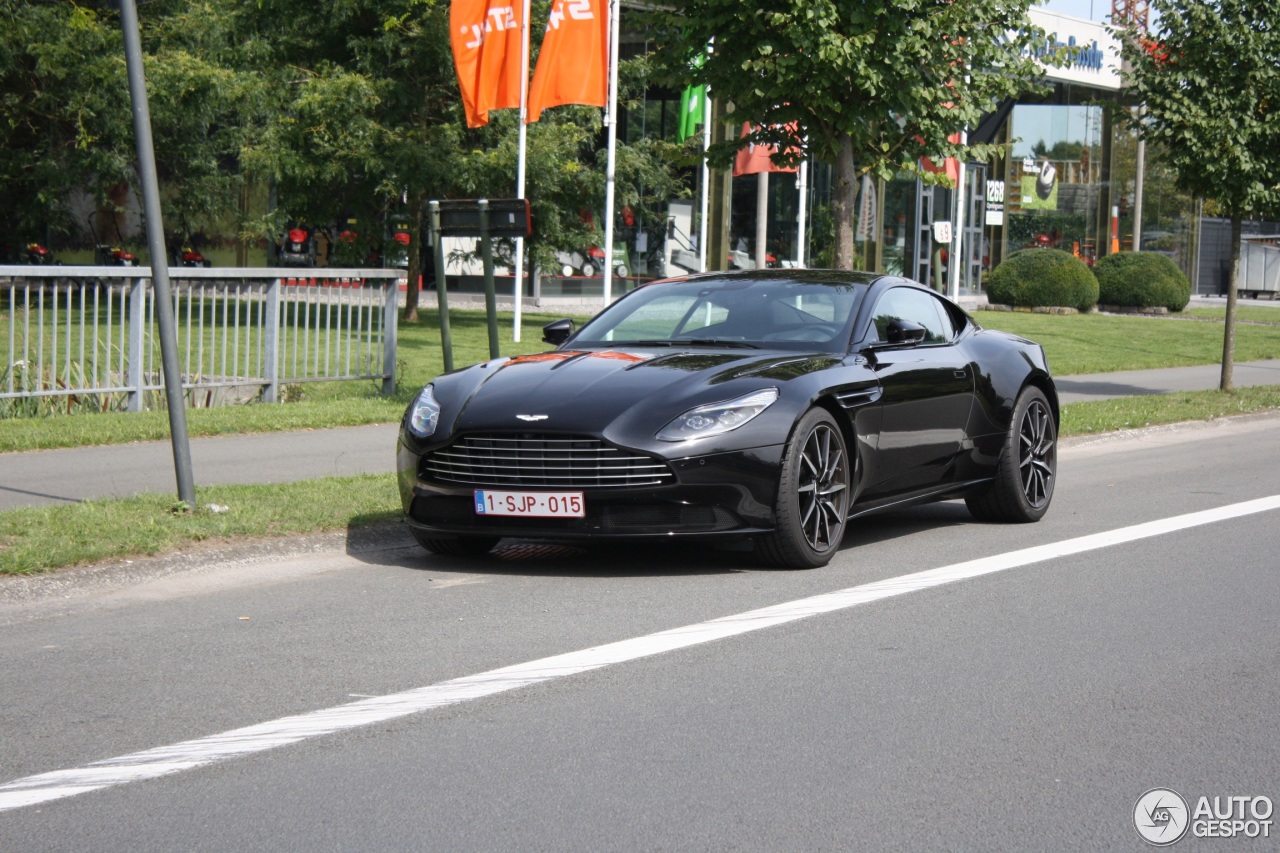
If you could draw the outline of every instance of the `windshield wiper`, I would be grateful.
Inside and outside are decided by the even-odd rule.
[[[759,349],[757,345],[744,341],[736,340],[714,339],[680,339],[673,344],[686,344],[696,346],[720,347],[733,348],[744,348]]]
[[[668,347],[677,346],[679,342],[663,339],[656,339],[652,340],[639,340],[617,341],[610,341],[606,342],[610,347],[625,346],[657,346]]]
[[[738,340],[712,339],[693,339],[680,338],[676,339],[662,339],[619,341],[608,342],[611,347],[625,346],[646,347],[681,347],[686,346],[707,347],[742,348],[758,349],[758,345]]]

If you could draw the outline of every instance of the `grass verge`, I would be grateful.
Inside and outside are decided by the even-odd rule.
[[[323,479],[273,485],[207,487],[196,490],[200,509],[190,513],[175,507],[173,496],[151,495],[0,512],[0,574],[31,574],[66,567],[180,550],[196,544],[293,535],[354,528],[398,520],[401,511],[394,476],[389,474]],[[1280,385],[1225,392],[1211,391],[1077,403],[1063,407],[1063,437],[1280,409]],[[215,513],[210,505],[227,508]]]
[[[398,519],[400,510],[394,477],[385,474],[354,477],[339,477],[270,485],[211,486],[197,489],[198,511],[188,511],[168,495],[147,494],[124,499],[107,499],[44,507],[22,508],[0,512],[0,574],[29,574],[51,569],[175,551],[200,543],[286,536],[357,527]]]

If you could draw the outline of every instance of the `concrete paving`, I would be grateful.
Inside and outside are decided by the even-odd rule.
[[[286,482],[319,477],[393,472],[397,424],[383,424],[358,427],[269,433],[190,439],[193,473],[197,485]],[[148,492],[176,494],[177,490],[171,443],[164,441],[120,445],[0,454],[0,510],[26,506],[72,503],[99,497],[121,497]],[[1220,375],[1219,365],[1200,366],[1061,377],[1055,378],[1063,403],[1138,395],[1163,394],[1217,388]],[[1280,385],[1280,360],[1236,363],[1233,378],[1237,386]]]

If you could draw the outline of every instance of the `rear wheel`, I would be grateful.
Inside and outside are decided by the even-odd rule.
[[[844,534],[851,490],[852,468],[843,435],[832,416],[823,409],[812,409],[799,421],[785,450],[778,492],[775,504],[775,530],[761,539],[757,545],[760,555],[772,565],[789,568],[817,568],[829,562],[839,547]]]
[[[1040,389],[1030,385],[1022,391],[1015,406],[1014,415],[993,481],[982,493],[965,499],[969,510],[978,520],[1020,523],[1038,521],[1047,511],[1052,498],[1056,477],[1056,430],[1048,400]]]
[[[414,537],[423,548],[432,553],[445,556],[476,557],[486,555],[497,543],[500,537],[476,536],[440,537],[415,529],[411,531]]]

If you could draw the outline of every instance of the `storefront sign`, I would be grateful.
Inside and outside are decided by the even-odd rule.
[[[1004,224],[1004,206],[1005,182],[998,180],[987,180],[986,185],[986,205],[985,224],[989,226],[1000,226]]]
[[[1028,15],[1034,24],[1047,32],[1047,40],[1035,54],[1040,57],[1057,48],[1072,48],[1072,58],[1066,67],[1045,67],[1044,72],[1047,80],[1078,84],[1098,88],[1116,90],[1121,88],[1119,49],[1118,41],[1109,34],[1103,25],[1037,9],[1030,9]]]

